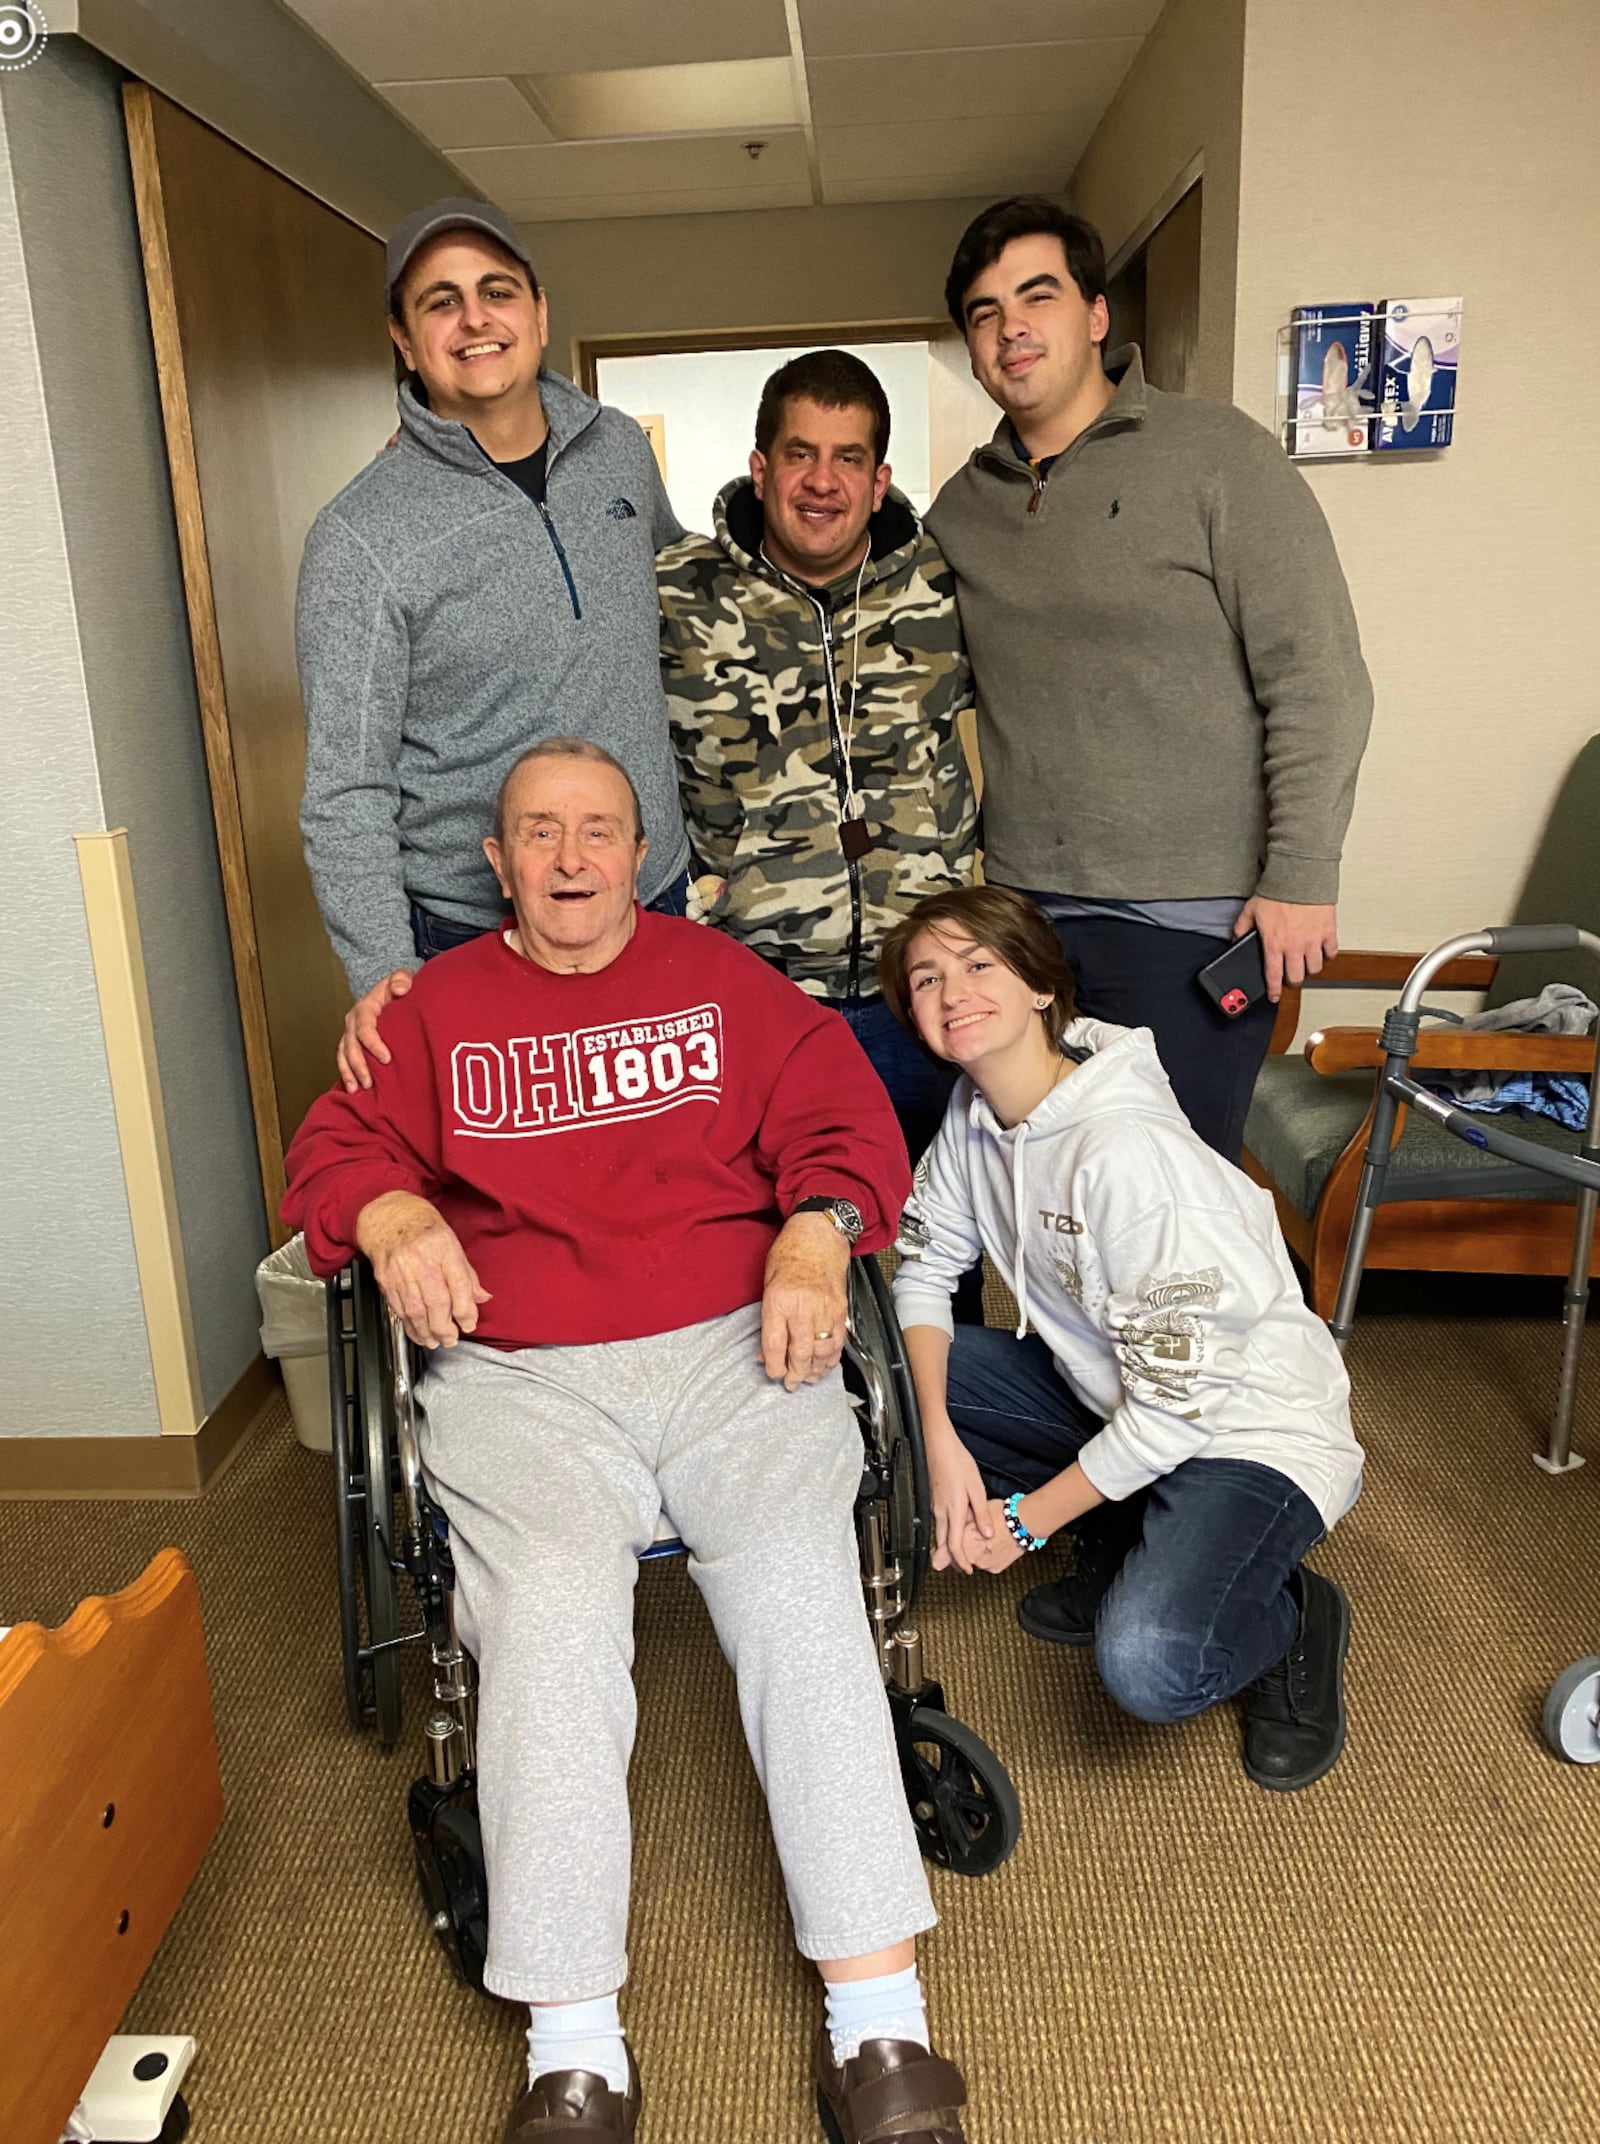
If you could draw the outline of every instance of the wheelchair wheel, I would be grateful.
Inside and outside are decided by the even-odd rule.
[[[1016,1845],[1022,1825],[1016,1792],[1003,1764],[980,1737],[943,1711],[917,1704],[900,1732],[902,1770],[920,1850],[926,1859],[957,1874],[977,1877],[1001,1867]]]
[[[932,1512],[925,1449],[912,1374],[893,1306],[890,1288],[875,1257],[852,1259],[850,1271],[850,1316],[863,1348],[884,1370],[889,1413],[884,1429],[889,1455],[887,1479],[882,1483],[887,1503],[890,1554],[900,1562],[905,1613],[910,1616],[927,1575],[932,1544]],[[868,1398],[847,1356],[845,1363],[846,1385],[863,1404]]]
[[[429,1783],[420,1781],[412,1788],[411,1815],[419,1888],[432,1931],[456,1971],[469,1986],[482,1990],[487,1943],[487,1889],[480,1821],[474,1802],[463,1797],[435,1804]]]
[[[1555,1754],[1570,1762],[1585,1764],[1600,1762],[1600,1657],[1588,1657],[1570,1666],[1553,1684],[1544,1705],[1542,1723],[1546,1742]]]
[[[395,1641],[399,1635],[399,1602],[395,1566],[395,1466],[390,1429],[389,1371],[381,1295],[365,1265],[358,1263],[329,1284],[331,1373],[341,1641],[347,1711],[356,1730],[375,1727],[383,1747],[393,1746],[401,1726],[401,1670]],[[347,1387],[346,1348],[354,1354],[354,1390]]]
[[[380,1744],[387,1749],[399,1738],[402,1714],[401,1669],[397,1641],[401,1630],[396,1572],[396,1465],[390,1421],[390,1368],[383,1298],[370,1271],[362,1261],[356,1274],[358,1376],[365,1494],[362,1565],[365,1594],[373,1718]]]

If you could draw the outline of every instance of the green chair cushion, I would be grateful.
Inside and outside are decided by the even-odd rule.
[[[1374,1073],[1317,1074],[1300,1054],[1267,1058],[1258,1081],[1247,1120],[1244,1145],[1299,1213],[1311,1220],[1332,1168],[1364,1117],[1373,1093]],[[1529,1199],[1571,1199],[1572,1189],[1553,1178],[1530,1181],[1521,1169],[1453,1137],[1413,1111],[1391,1159],[1387,1188],[1402,1197],[1499,1196]],[[1500,1120],[1505,1128],[1540,1145],[1574,1154],[1580,1136],[1548,1119],[1529,1120],[1511,1116]]]

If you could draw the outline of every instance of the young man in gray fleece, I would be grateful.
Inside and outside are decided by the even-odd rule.
[[[985,210],[961,237],[946,286],[947,309],[966,338],[973,374],[1005,414],[996,432],[943,487],[926,521],[952,567],[975,682],[982,762],[986,877],[1029,894],[1049,913],[1076,979],[1079,1011],[1122,1026],[1148,1026],[1179,1101],[1201,1138],[1235,1162],[1283,981],[1299,983],[1335,951],[1339,858],[1373,703],[1352,609],[1329,531],[1307,483],[1266,431],[1238,410],[1149,388],[1136,345],[1102,356],[1108,325],[1103,247],[1095,230],[1044,197],[1016,197]],[[1236,1019],[1221,1014],[1194,981],[1199,970],[1252,928],[1262,939],[1269,995]]]
[[[641,428],[544,368],[548,312],[522,238],[505,212],[486,202],[447,198],[414,213],[391,236],[385,261],[390,334],[405,364],[396,441],[320,512],[307,539],[299,584],[297,644],[308,735],[301,829],[320,910],[355,996],[337,1056],[346,1089],[370,1085],[366,1055],[388,1062],[377,1016],[425,958],[503,921],[505,908],[480,846],[501,780],[518,755],[549,734],[578,734],[611,750],[639,791],[650,846],[640,892],[645,903],[683,912],[688,858],[660,675],[654,552],[682,535]]]

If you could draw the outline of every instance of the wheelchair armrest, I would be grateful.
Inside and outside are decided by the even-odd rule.
[[[1413,1072],[1431,1070],[1480,1071],[1537,1071],[1587,1076],[1594,1066],[1595,1038],[1589,1037],[1454,1028],[1422,1031],[1410,1061]],[[1338,1027],[1318,1031],[1305,1043],[1304,1056],[1317,1073],[1330,1074],[1381,1067],[1386,1060],[1378,1029]]]

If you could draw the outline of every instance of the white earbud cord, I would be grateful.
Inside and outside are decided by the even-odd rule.
[[[864,803],[856,794],[853,777],[852,754],[856,724],[861,626],[860,610],[862,581],[870,554],[870,549],[863,558],[857,574],[853,600],[854,618],[852,641],[852,664],[847,728],[842,719],[840,724],[845,784],[845,797],[840,819],[860,819],[865,817]]]

